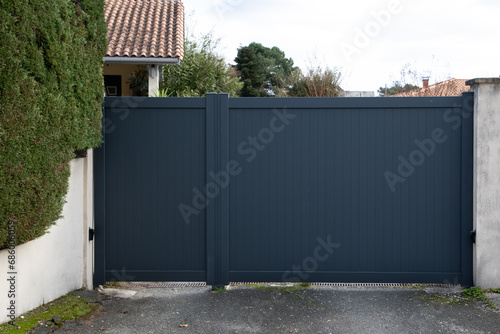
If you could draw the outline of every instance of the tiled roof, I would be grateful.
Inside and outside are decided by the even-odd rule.
[[[470,87],[465,84],[468,79],[451,79],[432,85],[431,85],[426,88],[420,88],[397,94],[391,96],[394,97],[407,97],[430,96],[461,96],[462,92],[466,92],[470,91]]]
[[[181,1],[163,0],[106,0],[105,9],[105,16],[107,24],[107,32],[108,46],[106,56],[111,57],[146,57],[177,58],[182,59],[184,52],[184,7]]]

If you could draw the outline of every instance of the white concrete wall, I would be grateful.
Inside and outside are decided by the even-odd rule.
[[[71,162],[71,176],[69,182],[69,189],[63,211],[63,218],[49,229],[49,233],[37,239],[16,247],[16,294],[15,303],[17,316],[72,291],[83,287],[92,289],[92,282],[93,244],[88,239],[88,228],[93,225],[93,194],[92,153],[89,149],[87,158],[76,159]],[[7,280],[8,265],[7,250],[1,250],[0,255],[0,311],[0,323],[8,321],[7,310],[10,300],[7,295],[9,290],[9,284]]]
[[[474,247],[474,285],[484,288],[500,288],[500,78],[486,78],[484,79],[476,79],[466,82],[470,86],[475,95],[474,110],[474,213],[474,228],[476,232],[476,243]]]

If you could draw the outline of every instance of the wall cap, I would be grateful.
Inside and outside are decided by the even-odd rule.
[[[470,80],[466,81],[466,85],[473,86],[473,85],[486,84],[500,84],[500,77],[494,77],[490,78],[477,78]]]

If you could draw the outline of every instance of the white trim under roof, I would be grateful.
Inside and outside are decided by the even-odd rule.
[[[111,57],[108,56],[104,57],[104,64],[159,64],[157,65],[166,64],[172,64],[179,65],[180,63],[179,58],[168,58],[146,57]]]

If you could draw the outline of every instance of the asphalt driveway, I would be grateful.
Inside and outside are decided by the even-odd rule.
[[[208,287],[154,288],[131,288],[105,291],[108,295],[99,294],[97,298],[100,304],[97,309],[80,321],[67,323],[56,333],[183,333],[321,333],[500,333],[500,312],[480,301],[460,297],[460,287],[428,287],[408,288],[392,287],[378,288],[350,287],[346,288],[313,286],[309,288],[291,288],[260,286],[241,286],[231,287],[225,292],[210,292]],[[81,292],[84,297],[95,298],[88,292]]]

